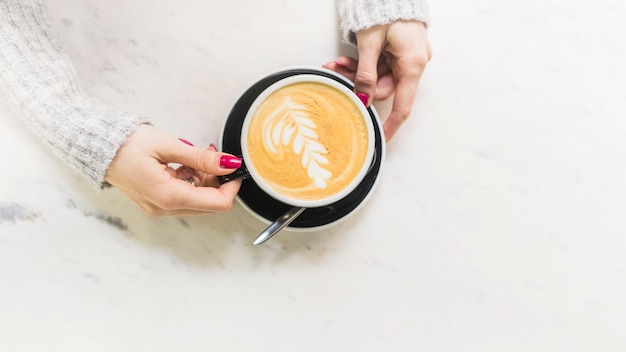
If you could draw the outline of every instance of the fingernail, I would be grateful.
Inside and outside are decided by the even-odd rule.
[[[362,102],[365,106],[368,106],[369,98],[369,96],[367,94],[360,92],[359,91],[356,95]]]
[[[180,138],[178,138],[180,141],[190,146],[192,146],[194,145],[190,142],[184,139]]]
[[[213,143],[211,143],[209,147],[215,150],[217,150],[217,148],[215,144]]]
[[[230,169],[236,169],[242,166],[242,159],[234,156],[225,155],[220,157],[220,167]]]

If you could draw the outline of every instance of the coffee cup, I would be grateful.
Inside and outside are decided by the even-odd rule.
[[[366,108],[354,93],[352,83],[331,71],[305,67],[288,69],[268,75],[246,90],[233,107],[224,125],[220,142],[223,151],[243,156],[243,167],[234,173],[223,178],[223,182],[239,177],[250,178],[243,183],[238,199],[243,206],[266,222],[274,220],[292,207],[303,207],[308,209],[291,225],[291,229],[311,229],[323,227],[342,219],[364,203],[377,182],[384,154],[384,140],[381,135],[382,129],[374,108]]]
[[[276,82],[263,91],[252,104],[244,120],[241,137],[242,154],[247,170],[254,181],[270,196],[286,204],[306,208],[328,205],[341,199],[354,190],[368,171],[374,152],[373,124],[365,107],[352,91],[334,80],[319,75],[296,75]]]

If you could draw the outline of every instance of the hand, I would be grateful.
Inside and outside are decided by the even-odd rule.
[[[218,212],[224,212],[230,209],[241,184],[240,180],[231,181],[220,186],[215,176],[232,173],[235,169],[220,167],[221,156],[230,156],[230,154],[216,152],[215,147],[204,150],[186,144],[148,125],[140,125],[130,136],[127,141],[118,151],[106,174],[105,179],[134,201],[149,216],[164,216],[195,215]],[[169,163],[175,163],[184,165],[175,170]],[[191,177],[195,181],[195,186],[184,180]]]
[[[355,83],[355,91],[368,107],[373,99],[378,100],[386,99],[395,93],[392,109],[383,126],[387,142],[392,138],[402,123],[409,117],[415,98],[421,76],[432,54],[426,33],[426,27],[424,23],[416,21],[398,21],[385,25],[374,26],[356,33],[358,56],[358,60],[345,56],[339,57],[336,61],[325,64],[324,67],[341,74]]]

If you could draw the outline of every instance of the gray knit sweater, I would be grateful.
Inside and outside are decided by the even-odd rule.
[[[139,124],[149,123],[146,118],[127,113],[106,105],[90,97],[80,88],[76,72],[51,29],[40,0],[0,0],[0,93],[7,96],[14,103],[22,117],[43,140],[65,161],[84,175],[94,187],[99,188],[105,185],[105,174],[117,151]],[[344,38],[354,43],[351,33],[379,24],[390,23],[398,19],[428,21],[428,13],[424,0],[338,0],[338,6]]]

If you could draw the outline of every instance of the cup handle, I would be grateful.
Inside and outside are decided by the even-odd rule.
[[[222,184],[238,179],[242,179],[242,180],[247,178],[250,177],[250,173],[242,160],[242,164],[241,167],[237,169],[233,172],[230,174],[226,175],[222,175],[217,177],[220,184]]]

